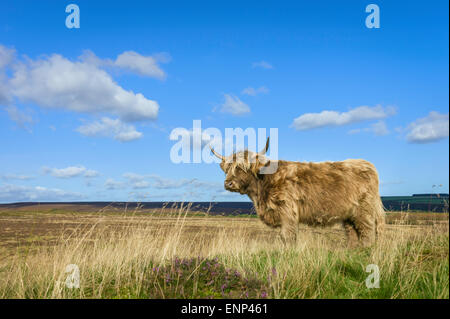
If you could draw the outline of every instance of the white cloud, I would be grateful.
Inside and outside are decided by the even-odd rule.
[[[139,189],[148,188],[150,185],[150,183],[144,180],[149,177],[142,175],[141,175],[134,173],[126,173],[122,175],[125,178],[130,182],[132,187],[135,189]]]
[[[125,90],[114,82],[106,72],[92,65],[80,62],[72,62],[59,55],[53,55],[47,59],[33,61],[29,65],[18,68],[10,82],[15,96],[24,101],[30,101],[44,107],[55,108],[61,108],[84,113],[111,113],[118,116],[127,121],[147,119],[156,119],[159,107],[157,102],[147,99],[140,93],[136,94]]]
[[[68,166],[70,167],[62,168],[57,168],[43,167],[42,170],[44,174],[49,174],[54,177],[61,178],[65,178],[65,179],[74,177],[83,176],[87,178],[92,178],[96,177],[100,175],[98,171],[87,169],[83,166]]]
[[[259,67],[265,69],[273,69],[273,66],[269,63],[265,61],[259,61],[261,62],[256,62],[252,63],[252,67],[255,68]]]
[[[97,177],[101,174],[97,171],[93,170],[86,170],[84,174],[84,177],[88,178],[92,178]]]
[[[11,102],[11,98],[9,92],[9,90],[5,82],[6,81],[1,78],[3,77],[1,73],[0,74],[0,105],[6,105],[10,103]]]
[[[222,182],[214,182],[199,180],[195,178],[189,179],[177,179],[167,178],[153,174],[140,174],[129,172],[122,175],[127,181],[117,181],[112,179],[108,179],[105,184],[106,188],[111,190],[120,189],[135,189],[127,194],[133,198],[140,200],[163,200],[190,201],[202,199],[203,200],[242,199],[242,196],[237,196],[225,191]],[[141,192],[139,189],[147,189],[151,190]]]
[[[160,189],[169,189],[180,188],[192,183],[196,180],[194,179],[189,179],[191,180],[185,179],[180,179],[178,180],[163,178],[159,176],[153,175],[152,176],[148,176],[153,180],[152,186],[153,188]]]
[[[176,180],[164,178],[154,174],[142,175],[134,173],[128,173],[122,174],[131,184],[132,187],[136,189],[139,188],[146,188],[152,186],[153,188],[160,189],[179,188],[191,183],[196,179],[186,180],[188,179],[182,179]],[[152,180],[152,185],[147,181],[145,180]]]
[[[146,76],[157,78],[162,80],[166,78],[166,73],[158,66],[158,62],[167,62],[171,58],[165,55],[143,56],[133,51],[126,51],[118,56],[114,63],[115,66],[126,69],[141,75]]]
[[[259,94],[265,94],[269,93],[269,89],[267,87],[263,86],[260,87],[255,89],[256,88],[251,87],[245,88],[242,92],[242,94],[253,96],[255,96]]]
[[[307,113],[302,115],[295,119],[292,125],[296,130],[309,130],[311,129],[329,126],[341,126],[354,123],[370,120],[382,119],[394,114],[396,110],[392,107],[383,107],[378,105],[373,107],[367,106],[360,106],[349,111],[340,113],[340,112],[326,110],[319,113]]]
[[[377,136],[383,136],[389,134],[389,130],[387,127],[386,123],[383,121],[378,121],[378,122],[371,124],[372,125],[368,128],[359,129],[353,129],[348,132],[350,134],[355,134],[363,132],[370,132],[376,135]]]
[[[134,182],[138,182],[143,181],[146,177],[146,176],[130,172],[126,173],[124,173],[123,176],[124,177],[129,180]]]
[[[8,174],[0,176],[1,179],[6,180],[20,180],[24,181],[27,180],[31,180],[35,178],[34,176],[23,175],[11,174]]]
[[[115,181],[114,179],[110,178],[108,179],[107,179],[104,185],[106,189],[111,190],[122,189],[126,187],[126,184],[123,182]]]
[[[14,105],[10,105],[6,107],[5,106],[5,110],[8,114],[10,119],[16,123],[19,127],[31,132],[31,127],[34,123],[35,122],[30,114],[27,113],[20,110],[15,106]]]
[[[12,63],[15,57],[15,50],[10,48],[8,48],[0,44],[0,70],[4,69]]]
[[[231,94],[224,94],[225,101],[221,106],[221,112],[228,113],[230,113],[234,115],[240,115],[251,112],[250,111],[250,107],[239,99],[239,98]]]
[[[55,177],[60,178],[70,178],[80,176],[84,173],[85,173],[86,169],[84,166],[68,166],[70,167],[60,169],[56,168],[43,167],[43,171],[45,174],[49,174]]]
[[[77,131],[86,136],[95,137],[95,136],[112,137],[117,140],[123,142],[128,142],[133,140],[140,139],[143,135],[143,133],[137,131],[133,125],[123,123],[120,119],[113,119],[106,117],[104,117],[99,121],[92,122],[81,126],[76,129]]]
[[[60,189],[52,188],[48,188],[40,186],[31,187],[27,186],[20,186],[8,184],[0,186],[0,201],[5,202],[35,201],[58,201],[77,200],[85,198],[82,194],[73,192],[68,192]]]
[[[0,45],[0,104],[6,104],[6,105],[10,103],[12,99],[8,86],[7,81],[7,77],[5,73],[6,68],[12,63],[15,58],[15,50],[8,48],[4,46]]]
[[[170,55],[166,53],[160,53],[149,56],[144,56],[133,51],[125,51],[117,56],[116,60],[106,59],[102,59],[98,57],[90,50],[85,50],[81,56],[79,57],[81,61],[100,67],[105,67],[122,69],[142,76],[151,77],[163,80],[168,76],[160,67],[157,63],[168,63],[171,59]]]
[[[429,143],[437,141],[449,137],[449,113],[443,114],[435,111],[431,111],[426,117],[418,119],[407,126],[406,130],[408,132],[406,137],[409,143]]]
[[[373,124],[372,124],[370,129],[375,135],[379,136],[383,136],[389,134],[389,130],[387,127],[386,123],[383,121],[379,121]]]
[[[221,183],[202,181],[195,178],[191,179],[170,179],[155,175],[151,175],[148,177],[154,181],[152,187],[159,189],[176,189],[188,186],[194,189],[198,189],[202,188],[206,190],[212,190],[217,187],[223,188],[223,184]]]
[[[140,182],[136,182],[133,184],[133,188],[136,189],[141,189],[148,188],[150,185],[151,184],[145,181],[138,181]]]
[[[134,191],[129,193],[130,198],[141,201],[149,201],[153,200],[162,201],[179,201],[183,202],[204,201],[219,201],[223,200],[230,201],[248,201],[248,198],[244,195],[242,195],[223,190],[223,185],[221,185],[221,190],[217,189],[211,190],[205,190],[197,191],[197,189],[190,189],[175,191],[170,191],[165,190],[162,193],[150,191],[144,192]]]
[[[223,188],[222,183],[218,183],[203,181],[199,180],[195,178],[191,179],[175,179],[165,178],[158,175],[152,174],[147,174],[143,175],[135,173],[129,172],[122,175],[127,179],[130,186],[136,189],[141,188],[146,188],[151,187],[155,189],[177,189],[182,188],[187,186],[191,186],[197,189],[201,188],[205,189],[209,189],[214,188],[218,186]],[[121,182],[120,181],[122,187],[126,183]]]
[[[0,81],[0,93],[3,100],[11,96],[18,98],[21,102],[30,102],[46,108],[64,109],[76,112],[94,114],[111,114],[117,116],[124,121],[133,121],[152,120],[157,118],[159,107],[157,102],[146,98],[143,94],[127,90],[118,85],[108,73],[90,59],[84,59],[72,61],[58,54],[54,54],[36,59],[27,59],[23,61],[15,61],[12,77],[6,79],[7,83]],[[135,53],[127,52],[119,55],[120,67],[130,68],[137,72],[149,75],[162,76],[158,69],[151,68],[148,58]],[[8,94],[3,93],[5,86]]]

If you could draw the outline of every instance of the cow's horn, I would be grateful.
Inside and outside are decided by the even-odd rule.
[[[264,149],[257,154],[261,155],[265,155],[268,150],[269,146],[269,141],[270,137],[268,137],[267,140],[266,144]]]
[[[215,151],[214,150],[211,146],[209,146],[213,154],[220,159],[223,160],[225,159],[225,157],[219,154]]]

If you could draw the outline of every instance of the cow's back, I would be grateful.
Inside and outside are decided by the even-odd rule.
[[[276,187],[268,194],[275,202],[291,201],[295,206],[300,219],[309,224],[321,224],[325,225],[334,223],[351,215],[358,206],[361,200],[369,195],[374,197],[378,196],[378,177],[375,167],[369,162],[357,158],[336,162],[329,162],[307,163],[301,162],[279,161],[278,170],[271,179]]]

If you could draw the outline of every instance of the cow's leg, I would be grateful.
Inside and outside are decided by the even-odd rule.
[[[358,216],[354,218],[354,224],[356,231],[357,231],[360,243],[363,246],[368,246],[372,244],[374,240],[374,222],[373,217],[370,212],[364,211]]]
[[[280,233],[282,242],[286,245],[294,244],[296,242],[298,229],[298,224],[294,222],[290,221],[290,222],[283,223],[281,226],[281,231]]]
[[[359,237],[354,225],[352,221],[348,220],[345,220],[343,224],[346,233],[348,244],[348,246],[351,248],[355,247],[358,245]]]

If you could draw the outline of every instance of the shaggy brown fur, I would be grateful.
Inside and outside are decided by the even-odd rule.
[[[378,189],[378,175],[374,166],[367,161],[352,159],[336,162],[305,163],[279,160],[277,171],[273,174],[260,174],[260,169],[271,162],[263,155],[268,147],[268,142],[265,151],[256,153],[245,150],[234,154],[229,157],[224,157],[214,153],[222,159],[220,166],[226,174],[225,189],[230,191],[248,195],[252,201],[259,217],[266,225],[276,228],[280,227],[282,239],[286,242],[295,240],[299,223],[315,226],[328,226],[338,223],[343,224],[351,246],[359,242],[366,246],[374,240],[373,235],[378,236],[384,225],[384,211]]]

